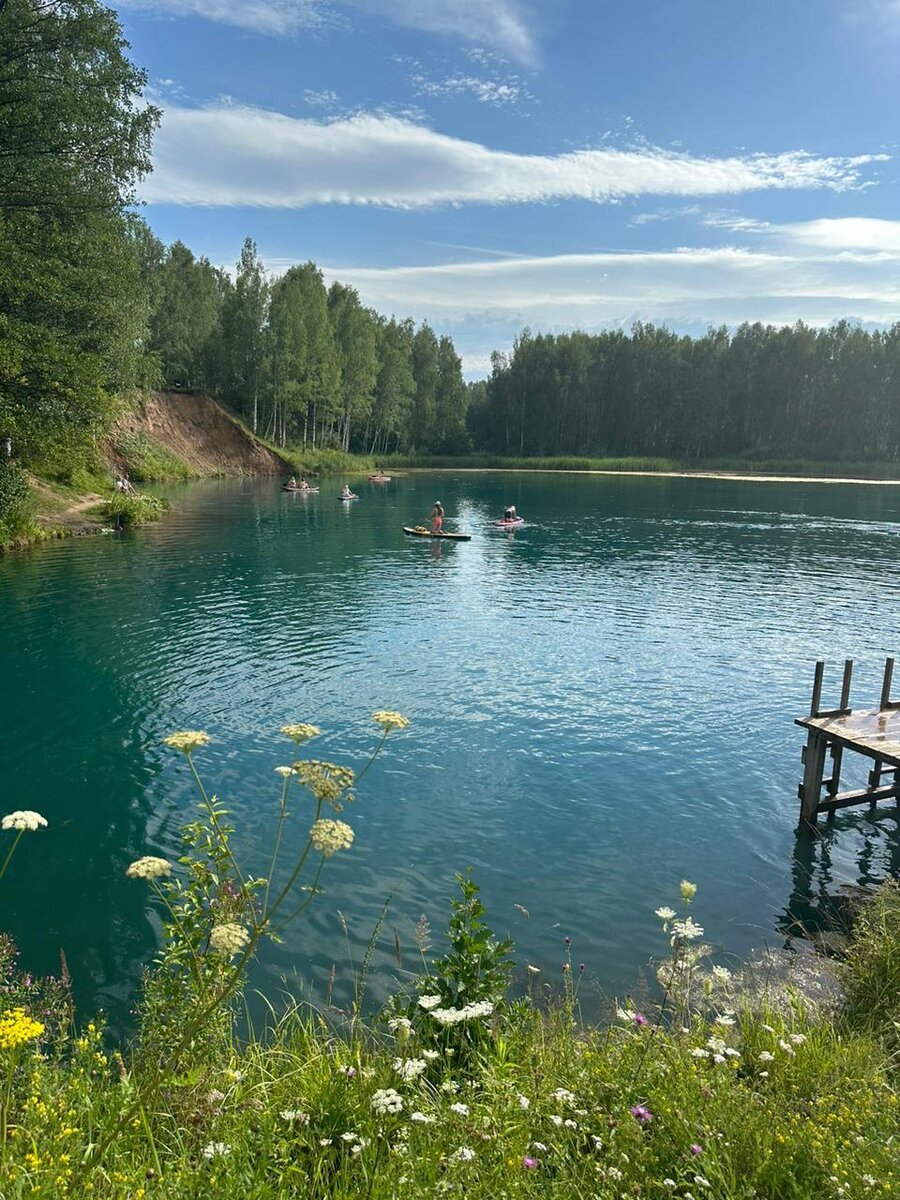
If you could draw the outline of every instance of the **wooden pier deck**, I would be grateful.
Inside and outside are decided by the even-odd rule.
[[[891,699],[894,659],[886,659],[879,708],[855,711],[849,706],[853,663],[850,659],[845,661],[840,703],[837,708],[825,711],[820,707],[825,664],[821,660],[816,666],[810,715],[794,720],[797,725],[807,730],[807,741],[802,754],[805,775],[797,790],[801,803],[801,820],[814,825],[820,812],[830,814],[839,809],[865,803],[875,806],[879,801],[900,797],[900,702]],[[867,787],[845,792],[839,790],[844,752],[856,753],[873,761]],[[830,774],[825,777],[830,757]]]

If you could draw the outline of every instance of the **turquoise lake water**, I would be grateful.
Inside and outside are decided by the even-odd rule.
[[[157,945],[158,924],[143,884],[124,880],[125,865],[143,853],[177,856],[179,826],[193,813],[194,796],[184,763],[159,741],[175,728],[205,728],[214,742],[197,757],[205,778],[233,813],[240,856],[251,873],[264,873],[276,818],[279,781],[272,768],[292,757],[279,725],[312,720],[326,732],[308,753],[361,767],[376,736],[371,710],[399,708],[413,724],[390,739],[348,815],[357,842],[327,866],[325,893],[280,946],[267,947],[252,982],[273,996],[280,987],[321,999],[333,965],[335,999],[343,1004],[386,895],[394,896],[373,961],[371,1000],[383,998],[398,977],[394,934],[406,969],[416,969],[413,927],[423,913],[437,934],[445,925],[454,872],[472,866],[495,927],[517,941],[520,980],[527,961],[558,981],[565,935],[584,970],[586,1007],[631,987],[648,961],[665,950],[653,909],[675,901],[682,876],[699,884],[694,916],[726,958],[783,942],[792,917],[814,926],[844,884],[870,883],[900,868],[896,808],[843,814],[816,844],[795,839],[801,734],[792,719],[807,710],[814,660],[825,656],[836,701],[841,659],[855,658],[854,703],[877,701],[884,655],[899,651],[900,487],[538,474],[412,474],[382,486],[351,479],[362,499],[350,506],[337,503],[340,480],[327,480],[316,498],[282,494],[275,480],[216,481],[173,489],[174,510],[165,522],[130,535],[77,539],[0,560],[0,811],[32,807],[48,816],[50,829],[26,837],[0,890],[0,925],[14,933],[29,970],[57,970],[63,948],[80,1003],[126,1018],[140,969]],[[402,536],[401,525],[426,519],[436,498],[444,502],[447,526],[472,532],[472,542],[438,544]],[[490,522],[511,501],[529,523],[515,536],[491,531]],[[285,849],[298,849],[308,826],[297,802]]]

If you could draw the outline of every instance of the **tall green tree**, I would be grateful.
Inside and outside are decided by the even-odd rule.
[[[115,410],[118,395],[139,378],[144,316],[138,255],[126,215],[138,179],[149,169],[151,134],[160,114],[141,99],[146,77],[126,57],[127,46],[115,13],[93,0],[8,0],[0,13],[0,429],[14,437],[14,449],[23,459],[69,469],[105,430]]]
[[[269,297],[269,285],[254,241],[246,237],[237,266],[234,286],[224,298],[221,316],[224,365],[223,396],[250,424],[255,433],[258,429],[259,401]]]
[[[340,441],[343,451],[350,451],[351,431],[368,420],[371,413],[378,373],[378,337],[376,321],[371,311],[362,307],[356,290],[335,282],[328,291],[328,308],[338,361],[340,378]]]
[[[423,323],[414,335],[412,345],[412,367],[415,389],[413,404],[406,437],[410,446],[421,451],[426,451],[432,448],[434,433],[438,379],[438,340],[428,323]]]
[[[179,240],[168,248],[157,278],[156,306],[150,320],[151,348],[159,354],[164,382],[169,386],[215,389],[223,373],[222,358],[221,314],[231,285],[226,275],[205,258],[195,259],[193,253]]]

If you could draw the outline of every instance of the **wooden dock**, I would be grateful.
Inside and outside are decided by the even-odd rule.
[[[798,790],[801,806],[801,821],[813,825],[820,813],[832,814],[839,809],[861,804],[876,805],[879,801],[900,798],[900,701],[891,700],[894,658],[886,658],[879,708],[855,711],[849,706],[853,661],[845,660],[840,701],[838,708],[823,710],[821,701],[825,664],[823,660],[816,664],[810,716],[795,719],[795,723],[807,730],[807,741],[802,753],[804,776]],[[852,791],[840,792],[841,768],[845,752],[857,753],[872,761],[867,787]]]

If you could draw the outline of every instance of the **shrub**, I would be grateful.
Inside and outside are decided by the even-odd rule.
[[[25,473],[14,463],[2,458],[0,462],[0,545],[13,540],[26,530],[33,508],[33,500]]]
[[[98,507],[98,510],[103,519],[112,522],[115,528],[119,530],[133,528],[159,519],[169,508],[168,502],[160,498],[140,495],[135,496],[118,493]]]

